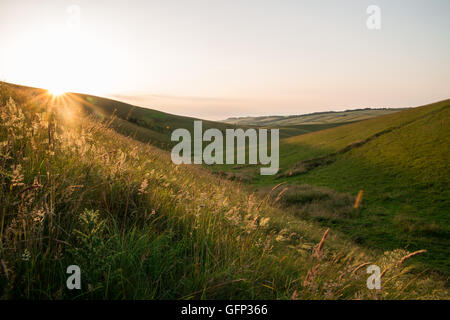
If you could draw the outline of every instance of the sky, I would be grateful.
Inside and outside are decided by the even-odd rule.
[[[58,91],[80,92],[109,97],[141,106],[177,114],[217,120],[233,116],[285,115],[369,107],[403,107],[416,106],[450,98],[450,0],[419,1],[407,0],[302,1],[276,0],[158,0],[96,1],[88,0],[0,0],[0,80]],[[379,29],[368,28],[366,20],[375,18],[367,9],[372,4],[379,8]]]

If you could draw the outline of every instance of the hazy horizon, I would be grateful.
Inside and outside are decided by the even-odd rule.
[[[275,1],[180,1],[107,1],[25,0],[0,2],[0,35],[3,39],[0,54],[0,80],[20,84],[51,89],[86,93],[110,98],[171,113],[213,120],[223,120],[230,117],[305,114],[316,112],[364,108],[397,108],[418,106],[449,98],[450,57],[450,1],[348,1],[344,3],[333,1],[287,1],[282,3]],[[380,30],[370,30],[365,23],[370,16],[366,11],[371,4],[380,7]]]

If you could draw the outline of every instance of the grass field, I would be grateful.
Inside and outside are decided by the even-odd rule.
[[[450,135],[450,100],[441,102],[330,129],[281,140],[280,153],[281,172],[276,178],[259,176],[255,170],[248,167],[242,168],[222,167],[217,169],[239,177],[245,173],[246,179],[258,188],[284,182],[293,185],[310,185],[330,188],[338,192],[355,197],[361,189],[364,193],[360,214],[339,216],[334,213],[334,207],[330,207],[319,214],[302,213],[303,218],[317,221],[324,225],[337,228],[347,235],[352,241],[371,248],[385,250],[401,247],[412,250],[419,249],[427,249],[428,253],[417,259],[427,266],[446,274],[450,273],[450,264],[448,253],[450,235],[448,215],[450,211],[449,173]],[[294,210],[303,211],[304,201],[289,204]],[[316,191],[317,198],[309,201],[319,205],[322,192]],[[303,191],[299,191],[299,198]]]
[[[230,118],[222,121],[229,124],[242,125],[269,126],[277,127],[294,126],[322,125],[333,124],[343,124],[365,120],[383,115],[390,114],[400,111],[405,110],[404,108],[383,108],[377,109],[365,108],[367,109],[362,109],[339,111],[319,112],[301,115],[281,116],[242,117]]]
[[[322,207],[335,206],[342,215],[361,216],[368,204],[363,199],[363,209],[352,207],[354,197],[321,187],[303,187],[290,193],[288,198],[280,196],[284,186],[270,187],[264,192],[253,192],[253,187],[221,178],[202,167],[173,165],[167,152],[117,132],[112,118],[89,113],[71,96],[55,98],[42,91],[0,84],[0,213],[0,295],[2,299],[22,298],[45,299],[241,299],[449,299],[447,277],[432,270],[425,272],[415,262],[423,253],[410,254],[411,250],[400,247],[389,250],[381,250],[359,245],[333,225],[330,230],[309,218],[314,206],[300,214],[293,207],[284,208],[290,203],[311,203],[305,195],[298,197],[299,191],[311,194],[320,193]],[[383,272],[381,290],[367,290],[365,266],[369,264],[377,264]],[[82,273],[82,290],[66,290],[67,266],[80,265]],[[319,181],[319,175],[309,177]],[[300,179],[300,174],[291,179]]]

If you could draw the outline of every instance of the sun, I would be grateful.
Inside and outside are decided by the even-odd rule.
[[[51,95],[56,96],[60,96],[66,93],[66,90],[62,89],[64,88],[59,87],[55,87],[51,88],[47,89],[47,90]]]

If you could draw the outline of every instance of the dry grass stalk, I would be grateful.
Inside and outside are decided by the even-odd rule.
[[[291,298],[291,300],[297,300],[298,298],[298,294],[297,290],[295,290],[292,295]]]
[[[322,254],[322,249],[325,241],[330,230],[330,228],[327,228],[323,235],[321,240],[317,246],[315,250],[313,255],[317,257],[320,257]]]
[[[278,195],[274,202],[275,203],[276,203],[280,200],[282,195],[289,189],[287,187],[283,189]]]
[[[273,187],[269,193],[269,194],[281,186],[281,185],[286,184],[286,182],[282,182]]]
[[[352,274],[354,274],[359,270],[364,267],[370,264],[368,261],[367,263],[363,263],[356,267],[352,272]]]
[[[360,205],[362,201],[363,197],[363,190],[360,190],[358,194],[354,204],[354,208],[357,209]]]
[[[314,278],[316,277],[320,264],[315,265],[312,269],[308,270],[307,274],[303,282],[303,286],[306,287],[310,286],[312,283]]]
[[[421,250],[419,250],[411,253],[405,256],[398,262],[397,266],[399,266],[406,260],[410,258],[419,254],[427,252],[427,250],[423,249]]]
[[[273,191],[274,191],[282,185],[286,183],[287,182],[282,182],[274,186],[271,190],[258,205],[256,209],[258,210],[262,204],[268,200]]]
[[[398,267],[403,264],[404,261],[410,258],[419,254],[427,252],[427,250],[423,249],[411,253],[403,257],[400,260],[396,265],[396,267]],[[392,265],[387,267],[386,267],[380,275],[380,278],[382,278],[385,273],[391,269]]]

